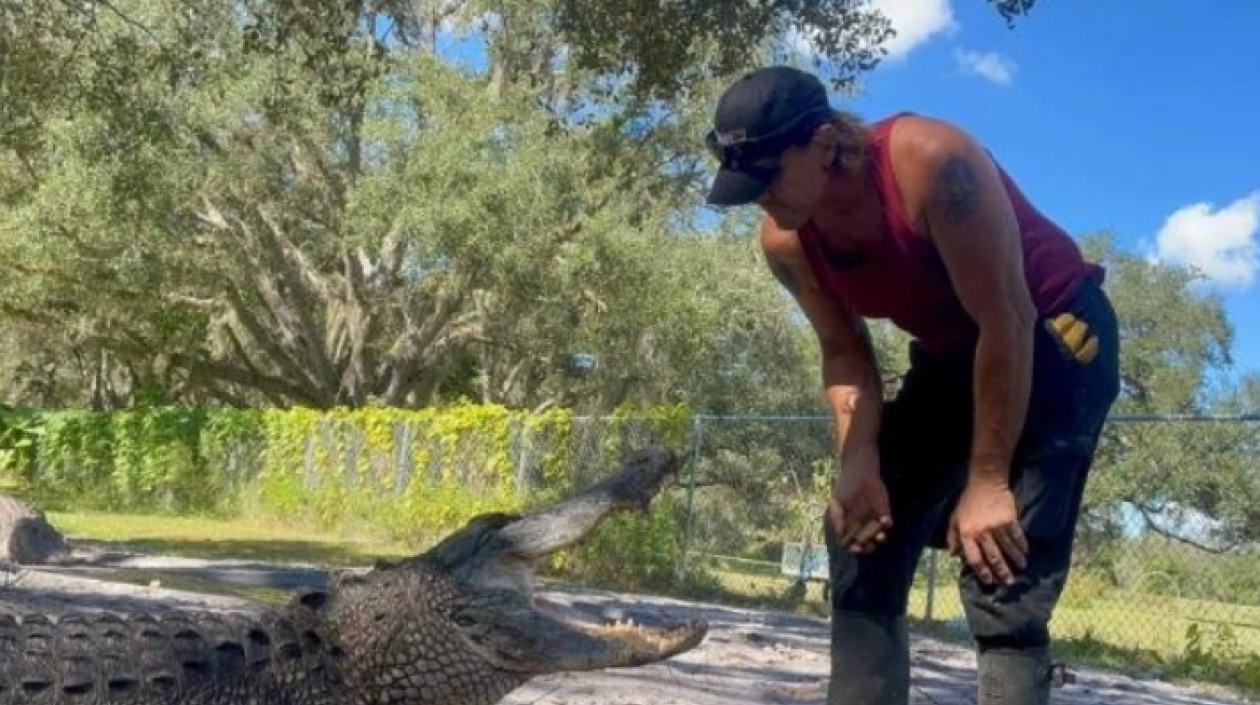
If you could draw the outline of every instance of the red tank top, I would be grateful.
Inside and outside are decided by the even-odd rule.
[[[926,352],[942,353],[970,351],[978,330],[956,295],[943,262],[932,243],[914,232],[906,216],[890,160],[889,136],[896,119],[908,113],[900,113],[871,124],[870,163],[877,192],[884,206],[883,235],[874,249],[853,265],[833,265],[824,248],[820,235],[811,223],[799,229],[799,239],[812,269],[823,290],[847,302],[857,315],[873,319],[887,319],[920,342]],[[1056,314],[1073,296],[1083,281],[1092,277],[1101,284],[1105,275],[1103,267],[1086,261],[1073,239],[1032,205],[1000,166],[997,166],[1020,228],[1027,285],[1039,316]]]

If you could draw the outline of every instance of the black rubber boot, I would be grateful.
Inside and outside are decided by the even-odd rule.
[[[980,651],[978,655],[978,705],[1050,705],[1052,665],[1048,648],[1031,648],[1027,649],[993,649]]]
[[[909,697],[909,650],[907,625],[904,617],[833,611],[831,639],[831,675],[826,705],[907,705]]]

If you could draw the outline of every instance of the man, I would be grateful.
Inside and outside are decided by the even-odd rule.
[[[1048,623],[1067,576],[1079,505],[1101,428],[1118,391],[1118,341],[1115,315],[1101,288],[1103,268],[1085,261],[1071,237],[1036,210],[977,141],[947,122],[905,113],[867,124],[829,105],[824,85],[813,75],[787,67],[769,67],[745,75],[722,94],[707,142],[721,163],[707,200],[718,207],[757,204],[765,213],[759,239],[769,267],[798,303],[817,333],[823,360],[823,381],[838,433],[840,469],[825,513],[832,586],[832,663],[829,705],[901,705],[908,702],[909,664],[905,614],[912,577],[924,545],[949,549],[964,560],[960,592],[977,649],[980,705],[1045,705],[1049,700],[1050,661]],[[886,402],[864,318],[886,318],[912,336],[910,369],[896,398]]]

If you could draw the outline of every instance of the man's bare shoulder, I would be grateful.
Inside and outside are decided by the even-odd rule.
[[[894,172],[901,191],[907,215],[915,222],[921,221],[923,211],[933,196],[934,188],[939,184],[942,173],[949,170],[952,164],[970,164],[973,169],[977,159],[987,159],[987,151],[963,128],[946,120],[929,116],[907,115],[898,120],[889,137],[889,146]]]
[[[803,260],[804,254],[796,231],[781,228],[770,216],[763,216],[759,230],[759,239],[762,250],[766,256],[794,262]]]
[[[908,114],[898,119],[889,136],[889,144],[894,158],[916,163],[929,162],[935,158],[963,147],[975,149],[978,145],[976,139],[960,126],[947,120],[931,116],[915,114]]]

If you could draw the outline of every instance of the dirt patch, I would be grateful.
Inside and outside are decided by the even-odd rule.
[[[585,589],[551,587],[541,592],[550,599],[600,611],[611,617],[629,617],[648,625],[667,614],[672,618],[702,616],[710,622],[711,632],[701,647],[663,663],[645,667],[540,677],[507,697],[502,705],[746,705],[753,703],[780,705],[820,705],[825,702],[828,665],[828,624],[823,620],[781,613]],[[0,591],[0,610],[22,612],[35,610],[58,613],[71,609],[133,610],[138,609],[173,609],[254,610],[260,602],[225,594],[215,594],[27,569],[15,584],[9,579]],[[1051,700],[1057,705],[1240,705],[1247,702],[1202,690],[1138,679],[1087,668],[1069,666],[1077,682],[1055,691]],[[960,646],[916,636],[912,644],[913,705],[974,705],[974,655]],[[204,568],[209,576],[222,576],[231,569],[258,571],[260,566],[203,561],[148,559],[127,562],[127,567],[151,570]],[[293,567],[275,566],[277,573]]]

